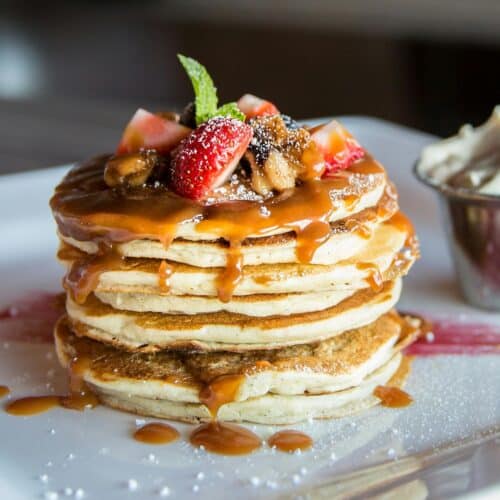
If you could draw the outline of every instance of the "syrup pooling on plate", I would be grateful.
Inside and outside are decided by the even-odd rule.
[[[70,409],[82,411],[86,408],[92,408],[98,405],[99,401],[93,392],[88,387],[84,379],[85,372],[90,369],[91,359],[86,356],[80,356],[72,359],[69,365],[70,383],[70,391],[69,395],[60,398],[60,404],[65,407]]]
[[[10,390],[8,386],[2,385],[0,385],[0,398],[2,398],[10,394]]]
[[[138,239],[148,239],[160,241],[167,247],[176,236],[178,227],[183,224],[193,224],[197,232],[209,234],[227,241],[229,245],[226,270],[222,272],[219,281],[219,294],[223,300],[229,300],[242,274],[241,244],[250,236],[265,236],[280,231],[293,231],[297,238],[297,254],[299,262],[310,262],[316,251],[328,238],[331,232],[329,219],[335,210],[337,201],[349,197],[349,204],[354,205],[353,197],[360,197],[364,191],[377,185],[385,179],[385,170],[368,155],[339,176],[321,180],[311,180],[268,200],[260,202],[235,201],[211,205],[203,205],[179,196],[162,186],[153,187],[145,186],[124,193],[108,188],[103,179],[103,169],[107,157],[101,157],[73,169],[57,188],[51,200],[51,206],[61,234],[82,241],[91,241],[98,245],[100,256],[86,260],[77,265],[80,269],[70,272],[65,284],[80,301],[96,284],[100,270],[112,264],[118,265],[117,256],[113,250],[116,244]],[[78,291],[76,285],[79,281],[82,285]],[[110,260],[101,266],[102,260]],[[104,257],[108,253],[113,255]]]
[[[47,411],[56,407],[61,407],[73,410],[82,411],[86,409],[92,408],[99,404],[96,396],[87,386],[84,380],[85,373],[90,368],[92,361],[89,353],[83,352],[78,356],[76,356],[69,360],[68,368],[70,377],[68,394],[64,395],[55,395],[33,396],[18,399],[13,401],[6,406],[6,411],[12,415],[25,416],[33,415]],[[55,335],[67,326],[64,320],[60,319],[56,324],[55,329]]]
[[[86,386],[82,381],[77,387],[77,390],[71,390],[69,395],[61,396],[54,395],[36,396],[31,396],[14,400],[6,406],[6,412],[12,415],[21,416],[30,416],[45,412],[56,407],[61,407],[73,410],[83,411],[85,409],[95,407],[98,403],[98,399]]]

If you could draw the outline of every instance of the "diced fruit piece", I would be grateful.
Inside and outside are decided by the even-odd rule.
[[[247,148],[252,137],[252,128],[243,122],[235,119],[224,117],[215,117],[197,127],[186,139],[184,139],[173,154],[171,178],[172,188],[180,195],[191,199],[200,201],[207,197],[212,190],[220,186],[230,177]]]
[[[184,138],[191,132],[191,129],[180,124],[175,121],[169,120],[140,108],[135,113],[125,129],[123,136],[117,149],[116,154],[121,154],[134,153],[142,149],[154,149],[158,152],[164,154],[170,151]]]
[[[326,168],[323,176],[329,176],[340,170],[346,169],[356,161],[365,155],[365,151],[344,127],[338,121],[333,120],[328,123],[312,130],[311,138],[316,144],[324,156]]]
[[[275,105],[269,101],[260,98],[251,94],[245,94],[238,100],[237,104],[240,110],[246,115],[247,119],[254,118],[252,117],[271,115],[279,114],[279,111]]]

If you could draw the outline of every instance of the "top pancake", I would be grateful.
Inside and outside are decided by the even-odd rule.
[[[114,243],[120,244],[137,240],[150,240],[165,243],[178,239],[211,241],[221,239],[242,242],[247,239],[274,235],[300,230],[308,223],[331,222],[346,218],[376,204],[383,194],[387,183],[385,170],[368,155],[364,159],[357,162],[339,176],[318,181],[311,181],[262,202],[228,202],[210,206],[206,206],[178,196],[165,188],[142,187],[126,193],[110,189],[103,181],[103,171],[107,157],[100,157],[72,169],[60,184],[51,200],[51,206],[61,235],[80,241]]]
[[[256,294],[311,292],[360,289],[368,285],[375,269],[386,280],[405,274],[408,267],[412,264],[418,253],[418,247],[403,249],[408,234],[389,224],[380,224],[362,251],[348,259],[329,266],[305,264],[276,264],[244,267],[243,276],[233,292],[233,296],[251,295]],[[117,259],[111,262],[106,262],[97,279],[95,290],[100,292],[123,293],[137,293],[154,295],[209,296],[217,296],[217,279],[223,270],[219,268],[205,268],[169,262],[170,273],[167,289],[160,289],[158,271],[161,261],[153,259]],[[82,273],[81,269],[86,261],[86,255],[71,248],[62,247],[58,257],[69,267],[68,274],[77,276]]]

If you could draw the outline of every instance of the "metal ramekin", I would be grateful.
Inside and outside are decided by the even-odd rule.
[[[500,197],[493,196],[464,191],[456,190],[445,185],[433,184],[426,175],[419,170],[419,160],[414,167],[414,173],[418,180],[435,190],[438,194],[449,245],[460,287],[464,297],[471,305],[481,308],[500,312]]]

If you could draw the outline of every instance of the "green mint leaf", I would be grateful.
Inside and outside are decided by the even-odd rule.
[[[241,121],[245,121],[245,115],[238,107],[236,102],[232,102],[225,104],[217,109],[214,116],[219,116],[230,117]]]
[[[218,101],[216,88],[212,80],[205,67],[195,60],[189,57],[178,54],[180,62],[190,78],[195,94],[195,117],[197,126],[216,114]]]

